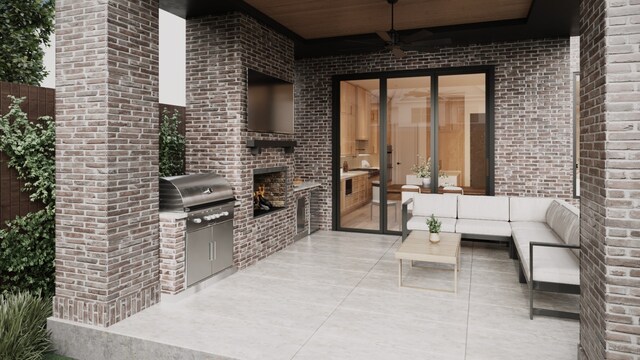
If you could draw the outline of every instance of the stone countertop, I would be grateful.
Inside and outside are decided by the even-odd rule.
[[[182,212],[174,212],[164,211],[159,213],[160,220],[162,220],[169,221],[182,219],[187,218],[188,213]]]
[[[304,190],[316,188],[321,186],[322,185],[318,182],[307,181],[297,186],[294,186],[294,190],[292,191],[296,192]]]
[[[341,180],[343,180],[359,176],[363,175],[367,175],[370,173],[366,171],[350,171],[349,172],[345,172],[340,175]]]

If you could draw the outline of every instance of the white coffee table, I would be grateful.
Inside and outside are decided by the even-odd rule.
[[[402,264],[403,260],[410,260],[412,265],[414,261],[420,261],[443,264],[452,264],[454,272],[454,287],[453,292],[457,293],[457,279],[460,263],[460,251],[461,235],[456,233],[450,233],[440,232],[440,242],[434,244],[429,241],[429,231],[423,231],[413,230],[395,253],[395,257],[399,262],[399,287],[409,287],[418,288],[414,286],[407,286],[403,285],[402,274]],[[429,288],[419,288],[423,289]]]

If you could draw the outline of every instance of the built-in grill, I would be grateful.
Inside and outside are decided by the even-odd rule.
[[[187,212],[186,239],[186,280],[187,286],[194,284],[233,265],[233,232],[234,198],[231,186],[223,177],[213,173],[206,173],[160,178],[159,194],[161,211],[180,212]]]

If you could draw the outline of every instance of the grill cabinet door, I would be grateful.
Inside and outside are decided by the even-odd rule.
[[[217,224],[212,227],[213,231],[214,246],[215,254],[211,272],[216,273],[233,265],[233,220],[229,220],[222,223]]]
[[[187,267],[186,271],[187,281],[187,287],[211,275],[211,261],[210,256],[212,251],[211,247],[213,246],[212,241],[211,227],[205,227],[193,232],[188,233],[186,243],[186,261]]]

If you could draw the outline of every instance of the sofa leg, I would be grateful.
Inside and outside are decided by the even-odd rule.
[[[526,279],[524,273],[524,272],[521,266],[519,266],[519,272],[518,270],[519,276],[519,283],[524,284],[526,283]]]
[[[533,320],[533,288],[532,284],[533,282],[532,280],[529,284],[529,300],[530,316],[530,320]]]

